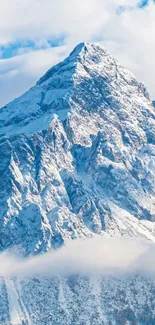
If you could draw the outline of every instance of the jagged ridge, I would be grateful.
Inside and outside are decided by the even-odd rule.
[[[50,246],[56,247],[61,246],[65,239],[91,236],[96,233],[101,234],[107,233],[111,235],[117,233],[140,236],[154,241],[154,222],[155,186],[154,182],[155,128],[155,112],[147,91],[144,85],[136,80],[134,76],[120,65],[104,48],[98,45],[87,43],[82,43],[75,48],[68,58],[48,71],[33,88],[19,98],[0,110],[0,119],[1,123],[0,134],[0,170],[1,174],[0,193],[0,246],[1,250],[14,246],[25,250],[25,254],[49,249]]]
[[[4,107],[0,111],[0,247],[1,251],[11,248],[25,255],[46,251],[51,247],[60,247],[67,239],[84,238],[96,234],[112,236],[118,234],[140,237],[155,241],[154,222],[155,186],[154,179],[155,165],[154,161],[155,151],[155,112],[145,86],[126,70],[103,48],[97,44],[83,43],[75,48],[68,58],[48,71],[33,88],[16,100]],[[84,277],[76,276],[64,277],[56,276],[51,279],[36,278],[30,279],[0,279],[0,325],[21,324],[32,325],[67,324],[108,325],[125,324],[150,325],[155,323],[154,298],[154,281],[139,276],[123,278],[105,277]]]

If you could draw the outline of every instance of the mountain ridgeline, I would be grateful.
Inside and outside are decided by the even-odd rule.
[[[124,234],[131,234],[147,238],[154,237],[154,230],[150,232],[146,221],[155,221],[155,182],[154,178],[155,164],[154,160],[155,152],[155,111],[145,86],[136,80],[134,76],[120,65],[103,47],[93,44],[82,43],[76,47],[67,59],[52,68],[40,79],[36,85],[23,95],[0,110],[0,171],[1,175],[0,184],[0,250],[15,246],[28,254],[47,250],[51,247],[59,247],[64,243],[66,238],[73,239],[105,233],[112,235],[119,233]]]
[[[65,244],[66,240],[82,239],[96,235],[123,235],[155,241],[155,121],[155,109],[145,86],[123,67],[99,44],[80,43],[64,61],[51,68],[30,90],[0,110],[0,252],[10,249],[26,256],[45,252],[52,248],[58,248]],[[1,279],[0,288],[0,320],[1,325],[34,325],[99,325],[103,324],[108,325],[147,325],[155,324],[154,284],[151,280],[138,277],[121,280],[108,278],[95,279],[76,276],[67,278],[41,279]],[[12,293],[15,299],[12,304]],[[15,324],[14,315],[17,315]]]

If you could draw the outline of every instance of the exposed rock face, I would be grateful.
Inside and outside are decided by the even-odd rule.
[[[77,46],[66,60],[49,70],[31,90],[0,110],[0,170],[1,174],[0,195],[0,244],[1,250],[14,245],[22,246],[27,254],[34,251],[47,250],[51,245],[55,247],[60,246],[66,238],[75,238],[105,232],[112,234],[117,232],[138,234],[148,238],[150,226],[149,221],[154,221],[155,187],[154,175],[155,167],[154,159],[155,153],[155,112],[146,89],[143,84],[139,83],[131,73],[126,70],[103,48],[97,45],[84,43]],[[119,217],[123,219],[121,227]],[[154,229],[150,236],[154,237]]]
[[[83,43],[78,45],[66,60],[52,68],[29,91],[0,110],[0,247],[1,251],[12,247],[17,250],[21,250],[25,255],[46,251],[51,247],[57,248],[63,244],[67,238],[72,239],[107,233],[111,236],[118,234],[140,237],[155,241],[155,229],[154,225],[155,215],[155,110],[145,86],[136,80],[134,76],[120,65],[105,49],[98,45]],[[93,302],[99,306],[92,308],[93,300],[88,307],[97,315],[88,320],[81,318],[78,323],[68,308],[65,315],[68,319],[65,324],[129,324],[155,324],[154,310],[151,304],[150,318],[149,322],[144,321],[144,314],[133,309],[130,299],[110,318],[110,310],[108,305],[104,317],[100,317],[105,308],[106,304],[111,304],[112,296],[107,301],[97,302],[103,294],[100,286],[101,295]],[[33,319],[31,324],[27,317],[25,324],[33,325],[50,324],[62,324],[64,315],[63,311],[53,317],[42,320],[34,316],[34,311],[29,305],[28,309]],[[59,292],[57,286],[51,289],[54,295],[61,295],[62,301],[70,304],[69,300]],[[70,302],[74,289],[65,286],[65,294],[70,296]],[[40,280],[29,280],[27,288],[32,287]],[[81,308],[85,294],[80,292]],[[80,283],[85,280],[78,280],[79,290],[84,290]],[[39,314],[42,307],[42,301],[38,306]],[[57,299],[51,295],[51,304]],[[82,315],[81,309],[77,309],[78,314]],[[144,294],[140,294],[139,304]],[[120,302],[122,295],[117,293]],[[131,301],[135,295],[131,292]],[[38,302],[34,300],[34,306]],[[138,304],[136,308],[142,308]]]

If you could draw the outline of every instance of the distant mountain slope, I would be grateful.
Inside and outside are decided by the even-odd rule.
[[[91,325],[155,325],[155,312],[154,297],[155,285],[153,281],[138,276],[134,278],[130,277],[126,278],[110,277],[101,278],[91,277],[92,278],[75,276],[64,278],[56,277],[49,279],[6,279],[0,281],[0,324],[3,325],[60,325],[64,324],[73,325],[80,325],[84,324]]]

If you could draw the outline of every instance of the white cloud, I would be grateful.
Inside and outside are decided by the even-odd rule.
[[[11,256],[5,252],[0,255],[0,276],[52,276],[59,274],[63,276],[76,274],[87,275],[124,275],[137,274],[149,276],[154,276],[155,272],[155,264],[154,260],[155,250],[155,244],[133,238],[123,237],[114,237],[112,238],[95,236],[94,238],[82,240],[70,241],[66,244],[66,246],[56,251],[51,251],[45,254],[23,260],[21,260]]]
[[[81,2],[78,0],[19,0],[6,0],[1,3],[0,36],[0,44],[7,44],[20,41],[32,40],[39,46],[43,45],[46,49],[35,51],[31,49],[28,50],[24,48],[19,50],[19,56],[10,60],[0,60],[0,83],[1,91],[0,106],[17,96],[31,86],[52,64],[57,62],[65,56],[78,43],[82,41],[99,41],[105,45],[111,53],[117,57],[119,61],[136,74],[139,79],[145,82],[153,97],[155,97],[154,83],[155,67],[154,63],[155,45],[154,35],[155,23],[155,3],[151,0],[146,9],[138,9],[137,4],[141,1],[137,0],[85,0]],[[47,40],[58,38],[64,37],[64,41],[65,47],[59,47],[56,49],[49,49]],[[125,6],[126,10],[119,15],[117,13],[118,6]]]
[[[55,48],[48,48],[44,50],[38,50],[36,51],[30,50],[30,52],[22,54],[13,58],[4,60],[0,60],[0,90],[1,88],[0,104],[1,106],[7,103],[17,97],[24,92],[28,90],[31,86],[35,84],[36,82],[45,72],[48,69],[53,65],[62,60],[68,54],[67,47],[63,46]]]
[[[42,40],[64,34],[73,40],[76,36],[76,41],[82,37],[89,39],[101,29],[101,27],[104,27],[108,21],[116,15],[116,9],[120,6],[131,6],[135,7],[139,1],[135,0],[84,0],[82,3],[77,0],[33,0],[34,1],[28,0],[6,0],[1,3],[0,35],[0,43],[4,43],[13,42],[19,40],[25,40],[30,39],[35,41]]]

